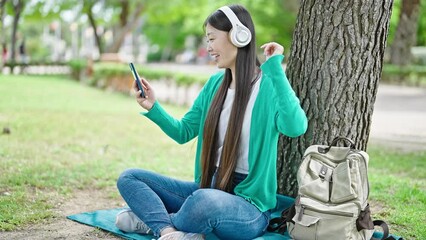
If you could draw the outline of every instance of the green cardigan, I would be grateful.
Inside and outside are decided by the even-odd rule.
[[[234,192],[256,206],[263,212],[275,207],[276,203],[277,180],[276,169],[278,136],[280,132],[289,137],[296,137],[304,134],[307,128],[307,118],[281,66],[284,55],[277,55],[270,58],[261,66],[262,76],[258,95],[254,104],[251,121],[248,159],[249,163],[249,173],[245,180],[235,187]],[[165,111],[157,101],[150,111],[141,113],[158,125],[165,133],[177,142],[181,144],[188,142],[198,136],[197,148],[195,159],[195,181],[199,183],[201,178],[201,163],[200,159],[203,137],[204,124],[210,105],[217,90],[223,79],[224,72],[222,71],[211,76],[209,80],[204,86],[188,112],[179,120],[174,118]]]

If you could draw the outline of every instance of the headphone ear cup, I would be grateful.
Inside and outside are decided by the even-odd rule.
[[[234,29],[232,28],[229,33],[229,36],[230,40],[234,46],[239,47],[241,47],[237,40],[237,38],[236,38]]]
[[[228,18],[232,25],[232,27],[229,33],[229,36],[230,40],[233,44],[234,45],[239,48],[247,46],[250,42],[252,37],[251,31],[242,23],[240,21],[236,15],[232,10],[232,9],[227,6],[224,6],[218,9],[218,10],[223,12],[227,18]]]
[[[251,33],[249,29],[240,27],[237,27],[237,29],[232,28],[229,33],[231,42],[237,47],[241,48],[246,46],[250,43],[251,39]]]

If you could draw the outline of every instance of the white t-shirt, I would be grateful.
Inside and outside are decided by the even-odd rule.
[[[248,161],[249,145],[250,131],[252,111],[255,101],[259,91],[260,81],[261,83],[261,76],[254,85],[252,91],[245,113],[243,123],[241,135],[240,140],[240,144],[238,152],[238,158],[236,167],[235,172],[244,174],[248,174],[249,170]],[[218,144],[216,166],[217,168],[219,165],[225,136],[231,111],[232,111],[232,106],[235,96],[235,89],[228,89],[227,95],[223,105],[218,125]]]

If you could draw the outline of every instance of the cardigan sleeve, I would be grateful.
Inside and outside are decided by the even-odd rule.
[[[276,95],[276,105],[275,124],[279,132],[280,132],[289,137],[296,137],[305,133],[307,129],[307,120],[306,115],[300,105],[300,102],[290,84],[282,68],[281,63],[284,57],[283,55],[277,55],[269,58],[261,67],[262,71],[271,79]]]
[[[145,116],[155,123],[170,137],[177,142],[181,144],[185,143],[191,140],[197,136],[199,131],[200,124],[202,112],[202,103],[204,96],[204,87],[197,97],[192,106],[189,110],[181,119],[177,119],[170,115],[165,110],[157,100],[149,112],[141,112],[141,114]]]

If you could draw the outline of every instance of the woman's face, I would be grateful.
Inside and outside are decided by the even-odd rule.
[[[207,50],[214,60],[219,68],[230,68],[233,72],[235,69],[235,65],[237,53],[238,48],[233,45],[230,40],[228,36],[228,32],[219,30],[213,27],[209,23],[206,26],[206,35],[208,42],[207,46]]]

